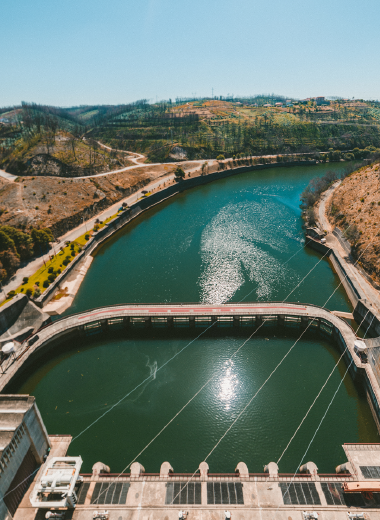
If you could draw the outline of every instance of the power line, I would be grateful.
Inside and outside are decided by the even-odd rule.
[[[264,382],[241,412],[233,422],[224,434],[204,460],[205,462],[207,459],[227,434],[247,408],[283,362],[298,342],[308,329],[311,324],[315,320],[312,320],[296,341]],[[137,457],[141,455],[152,443],[192,401],[218,374],[214,374],[181,409],[140,452],[121,472],[119,476],[123,474],[125,470],[129,468],[132,463],[136,461]],[[230,361],[253,336],[268,320],[264,320],[261,324],[243,343],[233,354],[228,361]],[[302,282],[314,269],[324,257],[322,257],[309,271],[308,273],[297,286],[298,287]],[[97,497],[97,499],[109,488],[107,488]],[[289,296],[289,295],[282,301],[284,302]],[[194,476],[194,473],[190,479]],[[189,481],[185,484],[187,485]]]
[[[285,497],[288,492],[291,485],[298,471],[318,432],[331,406],[344,380],[354,360],[352,359],[346,370],[346,371],[339,384],[319,424],[313,435],[313,436],[295,472],[292,477],[292,479],[283,496]],[[375,317],[373,316],[371,321],[367,328],[365,333],[363,339],[367,333]],[[362,323],[363,323],[365,318],[363,318]],[[365,314],[367,315],[369,311]]]
[[[301,427],[303,423],[306,419],[314,405],[324,389],[332,375],[342,359],[347,350],[348,345],[344,350],[328,376],[325,382],[322,386],[314,400],[306,413],[286,446],[284,450],[277,461],[277,465],[278,465],[293,440]],[[361,325],[364,321],[370,310],[368,310],[360,325],[357,327],[356,333],[357,333]]]

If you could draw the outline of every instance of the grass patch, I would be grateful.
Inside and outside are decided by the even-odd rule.
[[[80,244],[73,242],[73,246],[70,244],[63,248],[58,254],[54,256],[46,262],[46,265],[44,265],[33,274],[29,278],[27,282],[22,284],[15,290],[15,294],[23,293],[24,294],[35,295],[36,290],[40,289],[41,295],[60,273],[63,272],[66,267],[78,254],[82,248]],[[10,297],[0,305],[2,305],[11,299]]]
[[[22,284],[15,290],[15,294],[23,293],[31,296],[35,295],[35,291],[39,289],[42,294],[60,273],[64,271],[64,270],[79,253],[91,237],[93,230],[88,231],[90,232],[86,232],[64,247],[61,251],[46,262],[46,264],[29,277],[27,282]],[[110,216],[100,224],[101,223],[95,225],[98,226],[98,230],[104,227],[109,222],[119,215],[122,210],[118,210],[115,214]],[[0,307],[12,299],[13,296],[0,303]],[[47,287],[44,287],[44,283],[48,283]],[[65,296],[64,294],[60,294],[59,297]]]

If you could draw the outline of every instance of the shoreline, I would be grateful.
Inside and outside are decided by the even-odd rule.
[[[129,213],[123,212],[112,220],[100,231],[94,234],[84,248],[80,260],[78,255],[75,267],[69,265],[41,296],[35,301],[46,313],[54,315],[60,314],[70,307],[90,266],[91,262],[82,274],[78,264],[82,265],[82,259],[91,256],[110,238],[118,231],[123,228],[142,213],[189,189],[211,183],[211,182],[246,172],[279,167],[310,166],[314,166],[316,161],[298,161],[294,163],[274,163],[259,165],[240,166],[233,168],[214,171],[202,176],[201,174],[190,176],[167,187],[163,188],[157,187],[157,191],[146,197],[136,200],[130,207]],[[68,275],[71,281],[71,275],[74,275],[70,288],[70,294],[61,297],[59,305],[49,304],[54,301],[55,291],[65,289],[66,279]],[[120,207],[122,200],[115,205]],[[169,179],[163,178],[165,183]]]

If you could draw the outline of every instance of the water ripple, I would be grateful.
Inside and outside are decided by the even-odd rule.
[[[268,197],[263,197],[259,202],[245,201],[238,204],[231,204],[223,207],[205,228],[201,236],[200,251],[202,262],[201,274],[198,280],[201,296],[201,301],[207,303],[221,303],[230,299],[244,283],[247,279],[257,285],[256,294],[257,299],[272,299],[277,284],[288,285],[290,280],[293,282],[299,278],[290,267],[283,268],[281,261],[277,258],[279,252],[287,252],[289,247],[289,237],[296,239],[296,218],[290,209],[277,203]]]

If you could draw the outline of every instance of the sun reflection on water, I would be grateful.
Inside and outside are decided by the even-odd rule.
[[[239,381],[237,375],[233,374],[232,368],[234,364],[232,361],[226,361],[226,370],[225,375],[221,378],[219,388],[220,390],[218,396],[220,400],[225,402],[225,409],[229,410],[232,402],[236,396],[236,391]]]

